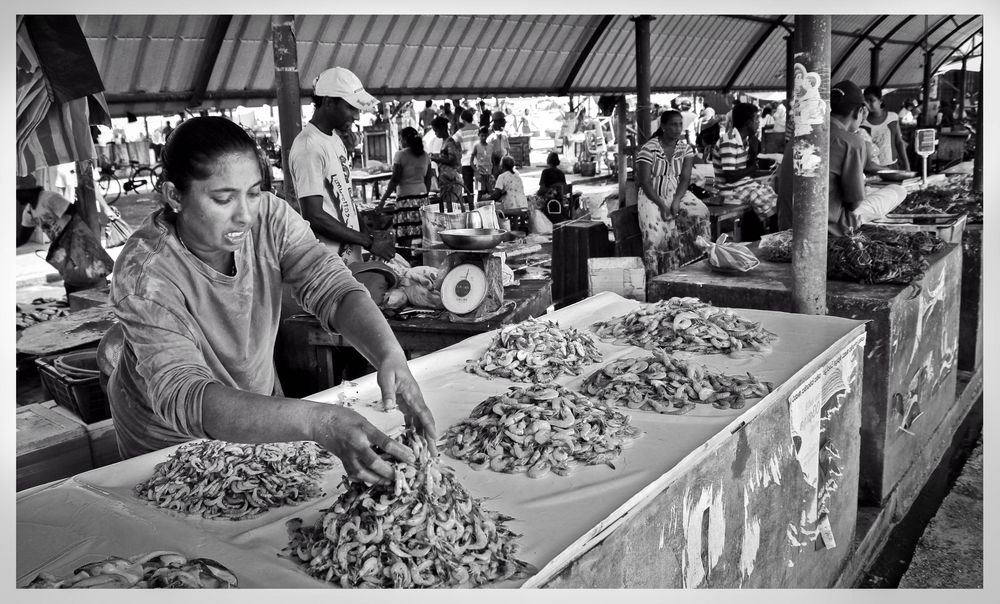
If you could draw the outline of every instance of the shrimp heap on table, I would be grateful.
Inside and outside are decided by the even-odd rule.
[[[431,456],[423,438],[407,430],[401,440],[413,449],[416,459],[414,466],[399,462],[394,463],[395,480],[392,485],[371,485],[345,478],[346,491],[310,526],[295,518],[287,523],[290,541],[281,554],[296,561],[313,577],[345,587],[470,587],[517,577],[535,571],[530,565],[513,557],[517,550],[516,535],[504,524],[513,518],[482,508],[480,499],[473,498],[455,478],[452,469],[441,464],[439,458]]]
[[[468,361],[464,370],[491,379],[495,376],[510,379],[517,382],[547,383],[563,374],[579,375],[584,365],[599,361],[602,356],[592,335],[574,328],[560,329],[557,324],[541,320],[529,319],[520,323],[503,327],[480,358]]]
[[[692,297],[682,298],[674,297],[666,300],[644,305],[625,315],[591,325],[600,339],[624,345],[634,345],[648,349],[663,348],[669,351],[685,351],[699,353],[727,353],[749,348],[760,351],[769,351],[771,342],[777,339],[776,335],[762,328],[759,323],[746,320],[730,310],[713,306]]]
[[[626,358],[610,363],[587,378],[581,386],[581,391],[606,403],[623,405],[633,409],[650,410],[668,414],[683,414],[693,410],[696,404],[710,404],[719,409],[738,409],[744,406],[747,398],[764,396],[772,390],[772,385],[749,374],[732,376],[713,371],[702,365],[673,358],[661,350],[654,349],[653,356],[642,358]]]
[[[77,568],[70,577],[59,577],[42,571],[27,587],[35,589],[56,588],[113,588],[117,589],[140,588],[236,588],[238,581],[234,574],[218,562],[204,558],[189,559],[180,553],[167,551],[157,551],[126,558],[112,556],[104,560],[83,565]]]
[[[240,444],[214,440],[203,440],[182,445],[164,462],[157,465],[151,478],[133,487],[135,494],[159,507],[187,514],[199,514],[205,518],[249,519],[275,507],[297,504],[323,495],[318,480],[322,472],[334,466],[334,455],[310,441],[258,444]]]
[[[465,460],[475,470],[489,469],[505,473],[526,472],[530,478],[539,478],[551,471],[560,475],[568,475],[574,466],[606,464],[613,468],[612,460],[619,456],[626,445],[639,436],[639,429],[630,425],[630,417],[606,404],[589,400],[556,384],[545,386],[537,385],[526,389],[515,387],[503,394],[486,399],[474,408],[469,417],[450,427],[446,433],[445,452],[454,458]]]

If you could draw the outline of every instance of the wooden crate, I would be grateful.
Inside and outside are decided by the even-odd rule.
[[[92,464],[95,469],[118,462],[122,460],[118,447],[113,419],[109,419],[92,424],[86,425]]]
[[[607,227],[600,221],[582,221],[561,225],[553,231],[552,256],[552,297],[556,305],[564,305],[578,301],[587,296],[588,282],[588,259],[596,257],[607,257],[613,255],[613,247],[609,240]]]
[[[933,256],[918,292],[911,285],[867,285],[835,281],[828,281],[827,302],[830,315],[869,320],[864,373],[864,393],[861,453],[860,504],[881,506],[902,481],[913,480],[907,472],[954,401],[958,351],[961,248],[951,244]],[[674,296],[694,296],[719,306],[791,311],[791,264],[763,262],[750,273],[736,277],[712,272],[704,261],[653,278],[647,285],[647,300],[656,301]],[[913,423],[904,414],[916,413],[910,402],[916,400],[920,414]],[[913,501],[901,501],[907,508]]]
[[[530,136],[519,136],[517,137],[509,137],[510,155],[514,158],[516,167],[530,166]]]
[[[61,412],[59,407],[52,401],[17,408],[16,420],[16,487],[18,491],[41,484],[68,477],[93,468],[86,428],[83,424]]]
[[[863,347],[858,333],[826,353],[819,370],[780,386],[772,403],[727,434],[720,434],[692,453],[664,478],[666,484],[657,494],[634,506],[619,524],[604,529],[610,534],[600,543],[571,562],[552,579],[539,581],[546,587],[561,588],[635,587],[640,588],[812,588],[832,586],[849,559],[856,524]],[[836,469],[824,464],[816,474],[815,484],[827,485],[826,516],[807,511],[822,495],[802,471],[816,452],[803,443],[797,452],[792,442],[790,426],[808,424],[808,416],[819,422],[819,437],[810,441],[821,453],[829,444],[839,455]],[[814,533],[813,525],[830,527],[825,536]]]

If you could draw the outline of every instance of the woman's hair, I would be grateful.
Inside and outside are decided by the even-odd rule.
[[[425,154],[423,140],[415,128],[411,127],[405,127],[400,132],[400,137],[407,147],[412,151],[415,156],[420,157]]]
[[[876,98],[881,101],[883,96],[883,92],[880,86],[869,86],[864,89],[863,94],[866,96],[870,95]]]
[[[437,116],[431,123],[432,129],[443,129],[447,135],[450,126],[450,122],[447,117],[441,116]]]
[[[546,164],[551,167],[556,167],[560,164],[560,160],[558,154],[554,152],[550,152],[547,157]]]
[[[489,136],[490,132],[490,128],[486,126],[482,126],[484,127],[480,127],[478,132],[480,136]]]
[[[215,164],[223,155],[236,154],[248,154],[260,162],[261,155],[255,142],[242,127],[224,117],[218,116],[207,116],[188,119],[177,126],[170,135],[162,151],[163,178],[171,182],[183,194],[189,190],[192,181],[206,179],[211,176]]]
[[[660,126],[651,136],[651,138],[657,138],[663,135],[663,128],[673,117],[677,117],[683,119],[681,112],[676,110],[671,109],[660,114],[659,121]]]
[[[762,111],[761,112],[761,117],[765,117],[773,113],[773,108],[769,105],[765,107],[764,107]]]
[[[513,157],[508,155],[502,158],[500,163],[502,170],[509,171],[513,171],[515,166],[515,161]]]

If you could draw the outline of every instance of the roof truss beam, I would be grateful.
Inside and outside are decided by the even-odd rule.
[[[863,42],[871,39],[870,37],[874,30],[888,18],[888,15],[884,15],[877,18],[866,28],[861,37],[855,38],[841,56],[835,62],[831,71],[831,81],[837,81],[835,75]],[[879,42],[874,44],[878,46]]]
[[[766,41],[777,28],[782,25],[786,15],[780,15],[771,21],[759,37],[754,41],[733,72],[723,89],[723,93],[728,93],[753,58]]]
[[[592,20],[595,29],[582,48],[576,60],[570,68],[559,89],[559,94],[565,94],[569,90],[582,68],[589,58],[593,49],[604,34],[614,18],[614,15],[609,15],[599,16],[595,15]]]
[[[192,84],[192,91],[189,103],[189,107],[196,107],[200,105],[204,97],[229,26],[232,20],[232,15],[215,15],[211,29],[205,43],[195,74]]]
[[[923,35],[912,43],[908,49],[899,57],[882,81],[880,85],[884,88],[899,69],[908,59],[916,49],[924,45],[929,37],[939,29],[950,21],[953,16],[948,15],[941,19],[934,25],[925,31]]]

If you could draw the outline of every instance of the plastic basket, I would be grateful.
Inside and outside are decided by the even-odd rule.
[[[44,387],[57,404],[73,412],[87,424],[95,423],[111,417],[108,401],[100,385],[100,377],[75,378],[63,373],[55,364],[55,358],[61,355],[36,358],[36,363]]]

